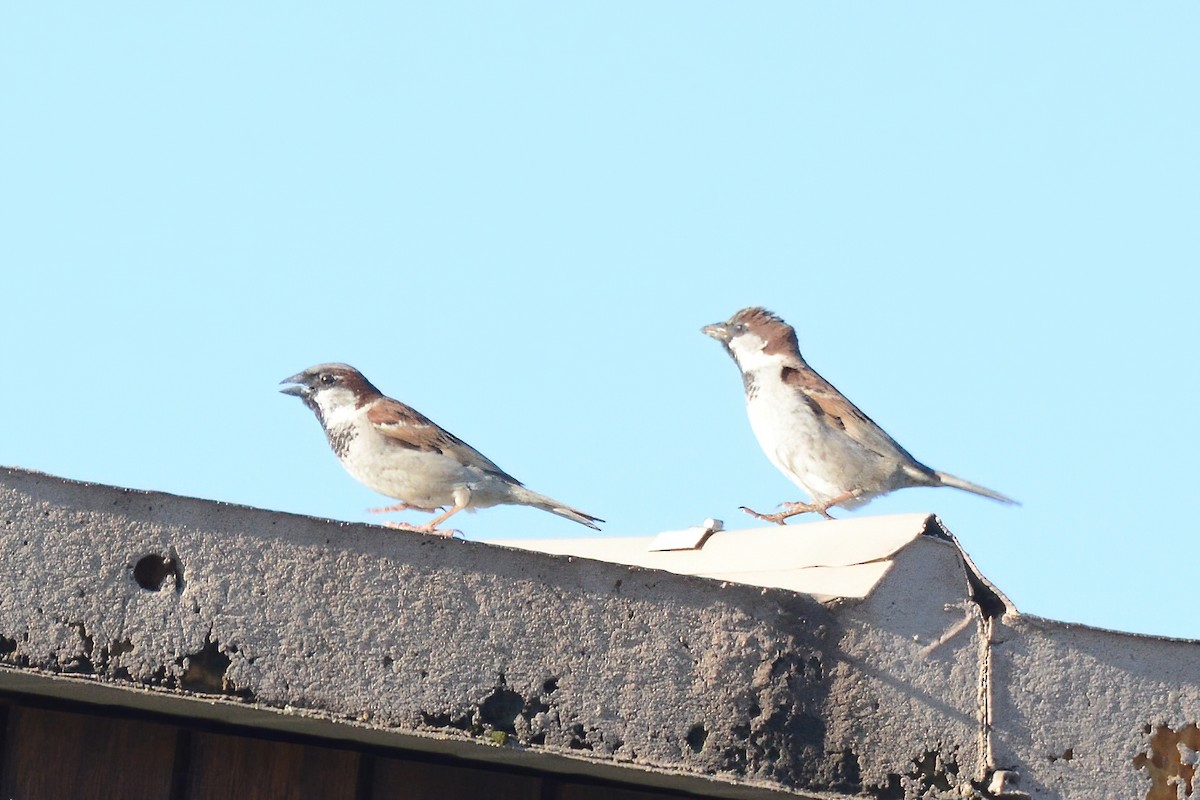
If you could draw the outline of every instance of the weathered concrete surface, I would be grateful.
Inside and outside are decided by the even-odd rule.
[[[1172,736],[1154,735],[1157,731],[1178,732],[1200,721],[1200,643],[1118,633],[1026,616],[1015,616],[997,622],[992,647],[994,759],[1000,767],[1011,764],[1021,771],[1021,789],[1035,797],[1176,799],[1200,796],[1200,785],[1177,794],[1173,779],[1183,775],[1189,784],[1196,762],[1193,741],[1191,753],[1181,751]]]
[[[184,498],[87,485],[10,469],[0,471],[0,550],[0,661],[46,672],[95,676],[106,683],[226,696],[269,708],[296,708],[385,730],[453,736],[494,757],[494,741],[610,765],[625,763],[696,776],[721,775],[729,781],[821,791],[840,785],[840,755],[826,753],[827,675],[839,638],[832,613],[806,596],[536,554],[361,525],[348,525]]]
[[[570,771],[724,797],[985,797],[999,767],[1020,776],[1019,788],[1037,797],[1145,797],[1153,763],[1139,770],[1133,760],[1150,746],[1145,726],[1164,725],[1159,751],[1197,719],[1200,646],[1062,626],[1020,617],[972,569],[955,543],[931,517],[926,532],[895,555],[886,576],[866,599],[821,604],[806,595],[610,564],[69,481],[14,469],[0,469],[0,673],[0,691],[59,694],[89,702],[117,704],[556,771]]]

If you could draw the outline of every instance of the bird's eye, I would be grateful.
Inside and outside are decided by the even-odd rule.
[[[336,382],[335,376],[329,373],[324,373],[319,376],[320,382],[325,385],[331,385]]]
[[[736,334],[740,334],[746,332],[747,328],[744,323],[738,323],[733,326],[733,329]]]

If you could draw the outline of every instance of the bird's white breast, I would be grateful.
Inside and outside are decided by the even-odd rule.
[[[787,477],[817,501],[833,498],[845,491],[823,469],[828,449],[837,446],[837,440],[825,424],[815,413],[801,392],[780,379],[780,366],[774,366],[750,374],[752,385],[747,397],[747,412],[752,429],[767,458]]]

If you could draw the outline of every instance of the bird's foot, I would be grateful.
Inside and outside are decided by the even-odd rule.
[[[788,518],[803,513],[817,510],[813,507],[795,508],[788,508],[783,511],[771,514],[764,514],[753,510],[743,505],[740,510],[758,519],[774,523],[783,526]],[[789,506],[802,506],[803,504],[786,504]]]
[[[786,502],[781,504],[784,509],[784,513],[788,516],[813,512],[817,513],[830,520],[835,518],[827,511],[834,503],[813,503],[809,504],[796,502]]]
[[[386,527],[397,530],[422,533],[450,538],[456,535],[464,535],[461,530],[451,529],[437,529],[431,522],[424,525],[414,525],[407,523],[389,521],[382,524]]]
[[[744,506],[740,507],[742,511],[758,519],[781,525],[787,525],[786,520],[792,517],[807,513],[817,513],[830,520],[835,518],[827,511],[830,507],[851,498],[847,496],[841,496],[833,501],[824,503],[812,503],[786,502],[781,504],[782,511],[771,514],[763,514]],[[857,497],[857,492],[852,494]]]
[[[428,513],[432,513],[442,510],[441,508],[427,508],[408,504],[401,501],[401,503],[388,507],[372,508],[366,509],[367,513],[388,513],[409,510],[414,510]]]
[[[815,510],[822,514],[827,519],[835,519],[828,513],[828,509],[834,506],[841,505],[855,500],[861,497],[865,492],[861,489],[851,489],[831,499],[819,504],[814,504]]]

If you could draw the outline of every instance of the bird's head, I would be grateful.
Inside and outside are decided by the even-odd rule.
[[[315,412],[325,426],[338,423],[340,416],[352,413],[381,394],[359,371],[348,365],[337,363],[327,363],[313,366],[282,381],[286,385],[280,392],[298,397]]]
[[[750,307],[738,311],[727,321],[704,326],[700,331],[722,343],[744,373],[769,363],[775,363],[783,357],[800,357],[795,330],[777,315],[761,307]]]

